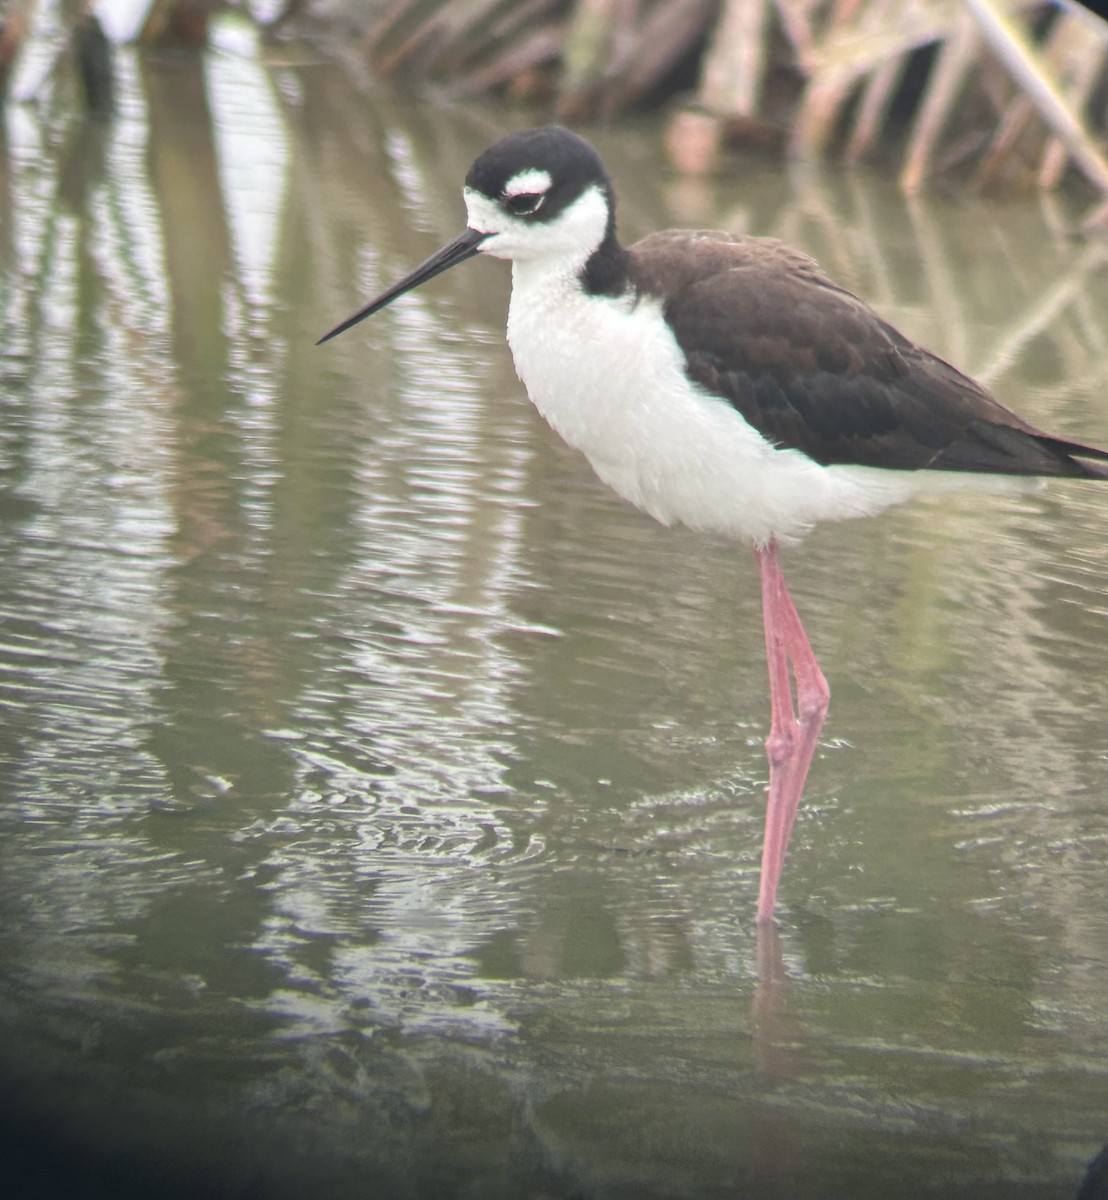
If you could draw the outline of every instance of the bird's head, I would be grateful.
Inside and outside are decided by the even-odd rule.
[[[508,135],[481,153],[466,176],[464,195],[467,211],[467,229],[408,275],[321,338],[323,343],[384,308],[395,299],[480,252],[520,262],[547,264],[551,270],[578,272],[606,239],[614,236],[614,198],[610,182],[598,155],[586,141],[561,126],[551,125]]]
[[[614,230],[614,200],[611,185],[599,156],[587,142],[563,127],[551,125],[506,136],[481,154],[468,173],[464,190],[469,230],[485,234],[478,248],[482,253],[523,262],[545,261],[578,269]]]

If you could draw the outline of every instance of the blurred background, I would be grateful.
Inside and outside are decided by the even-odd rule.
[[[898,325],[1057,435],[1108,446],[1108,283],[1100,218],[1105,43],[1099,25],[1072,6],[1029,5],[998,39],[966,4],[414,3],[8,5],[0,45],[6,91],[0,146],[0,1189],[5,1196],[418,1197],[1070,1197],[1108,1130],[1108,489],[1070,481],[1011,494],[953,496],[816,531],[785,565],[834,695],[784,876],[778,932],[755,934],[768,711],[756,571],[743,548],[658,527],[610,494],[526,403],[503,340],[508,268],[484,259],[452,272],[325,348],[315,339],[462,228],[461,182],[473,157],[500,134],[559,116],[593,139],[613,174],[625,240],[672,225],[785,237]]]

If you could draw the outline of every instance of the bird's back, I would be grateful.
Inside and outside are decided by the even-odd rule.
[[[813,259],[776,240],[705,231],[671,231],[648,236],[629,249],[630,281],[640,294],[658,297],[693,382],[730,403],[753,428],[778,447],[800,450],[818,464],[1028,475],[1108,478],[1108,452],[1044,434],[999,402],[986,389],[937,356],[911,342],[858,298],[829,280]]]

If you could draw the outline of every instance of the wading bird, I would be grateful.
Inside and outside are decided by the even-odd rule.
[[[561,126],[548,126],[506,136],[478,156],[465,179],[466,229],[461,235],[320,340],[325,342],[442,272],[480,253],[512,261],[512,288],[506,333],[518,374],[537,409],[617,493],[664,524],[723,534],[751,545],[760,571],[772,721],[766,744],[770,778],[756,919],[771,922],[789,836],[829,700],[829,690],[783,578],[778,544],[795,540],[818,521],[874,515],[891,505],[978,475],[1108,479],[1108,451],[1044,434],[1001,404],[985,388],[899,333],[863,301],[832,283],[813,260],[775,240],[713,232],[671,231],[652,234],[626,248],[616,238],[614,188],[591,145]]]

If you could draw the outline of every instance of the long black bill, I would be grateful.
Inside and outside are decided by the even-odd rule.
[[[435,253],[412,272],[372,301],[366,306],[342,322],[321,338],[316,344],[321,345],[377,312],[405,293],[419,286],[452,267],[474,256],[478,251],[478,246],[491,234],[468,229],[456,239]]]

